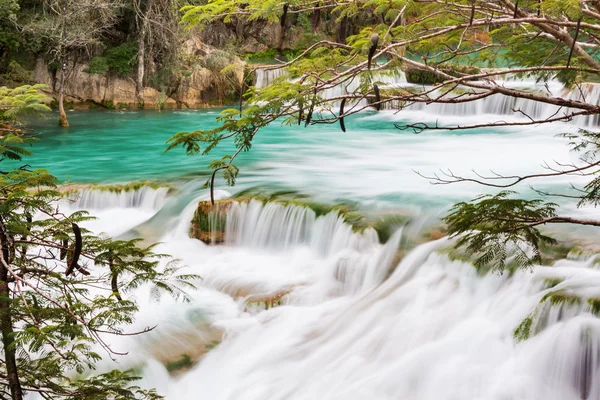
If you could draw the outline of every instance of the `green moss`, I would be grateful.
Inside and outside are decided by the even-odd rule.
[[[380,242],[383,243],[387,242],[397,229],[405,225],[409,222],[409,218],[407,216],[394,214],[385,215],[376,219],[373,221],[368,221],[368,224],[374,228],[378,235]]]
[[[559,305],[563,304],[572,305],[577,305],[583,303],[580,297],[567,293],[560,291],[555,292],[551,292],[545,295],[539,302],[542,303],[548,301],[553,305]]]
[[[558,278],[554,278],[556,279],[544,279],[543,284],[544,282],[544,287],[547,289],[552,288],[563,282],[565,280]]]
[[[212,342],[205,344],[205,349],[207,352],[215,348],[221,343],[218,341],[212,341]]]
[[[118,109],[128,109],[129,107],[127,103],[118,103],[117,106]]]
[[[529,339],[532,333],[532,327],[534,319],[536,315],[537,310],[534,310],[529,316],[524,319],[521,323],[513,332],[513,336],[516,341],[519,342]]]
[[[405,74],[408,82],[410,83],[426,85],[433,85],[442,81],[442,79],[432,72],[423,70],[413,69],[408,69]]]
[[[67,196],[71,194],[76,193],[82,190],[95,190],[113,193],[129,192],[138,190],[144,187],[148,187],[154,189],[167,188],[170,192],[176,188],[171,185],[154,181],[136,181],[123,184],[80,184],[69,185],[71,184],[62,185],[59,189],[64,196]]]
[[[111,100],[106,100],[108,101],[103,101],[103,106],[110,109],[114,109],[115,107],[114,102]]]
[[[591,310],[595,315],[600,316],[600,298],[588,298],[586,302],[591,308]]]
[[[173,372],[192,367],[194,364],[191,359],[191,357],[187,354],[182,354],[181,358],[175,361],[168,362],[165,366],[168,372],[172,373]]]
[[[556,261],[562,259],[566,259],[569,254],[574,248],[573,244],[567,243],[559,243],[553,245],[543,244],[540,246],[540,250],[542,257],[542,263],[545,265],[550,265]]]
[[[228,199],[215,201],[214,207],[209,201],[200,201],[191,222],[190,236],[200,240],[208,244],[214,244],[222,243],[225,238],[226,216],[234,200]]]

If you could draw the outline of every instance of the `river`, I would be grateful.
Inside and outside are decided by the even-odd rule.
[[[128,294],[142,305],[134,327],[158,326],[142,337],[113,339],[116,350],[130,351],[115,364],[106,359],[99,368],[136,368],[143,376],[142,385],[156,388],[170,399],[404,399],[427,400],[454,399],[581,399],[600,400],[600,323],[588,298],[600,298],[600,276],[594,256],[574,256],[511,274],[480,273],[468,262],[450,259],[444,249],[451,245],[448,239],[414,240],[398,264],[395,252],[407,236],[418,237],[455,203],[491,191],[474,184],[435,185],[415,172],[431,175],[442,169],[461,175],[500,173],[508,175],[540,172],[543,162],[574,162],[577,156],[568,149],[568,140],[556,135],[576,129],[572,124],[416,134],[395,129],[393,123],[405,121],[488,121],[506,113],[505,107],[452,111],[426,108],[363,113],[348,120],[346,134],[336,125],[305,127],[272,125],[259,133],[250,152],[241,155],[239,184],[232,188],[217,180],[216,196],[223,199],[248,188],[267,193],[291,190],[323,203],[351,203],[366,213],[408,213],[415,223],[397,231],[386,243],[380,243],[373,230],[357,233],[337,215],[316,216],[311,210],[257,203],[236,206],[236,231],[228,231],[226,244],[210,246],[188,236],[190,222],[198,201],[209,197],[203,186],[209,161],[231,151],[226,145],[208,156],[187,157],[180,148],[165,154],[165,141],[175,132],[215,127],[218,110],[188,111],[70,111],[70,129],[53,127],[53,120],[32,123],[39,138],[27,163],[50,170],[63,183],[94,183],[111,184],[147,180],[171,186],[171,190],[148,187],[122,194],[87,190],[78,202],[62,204],[66,210],[87,209],[100,219],[88,223],[90,228],[119,238],[138,234],[162,243],[157,250],[176,256],[185,269],[202,277],[188,304],[154,296],[147,286]],[[576,176],[539,183],[539,190],[566,191],[570,182],[585,183],[585,177]],[[571,201],[560,202],[568,211],[592,217],[598,214],[594,208],[577,210]],[[579,301],[551,301],[554,292],[576,297]],[[527,339],[519,337],[520,327],[529,320]],[[518,187],[528,197],[535,195],[526,184]],[[562,230],[563,237],[573,237],[576,231]]]

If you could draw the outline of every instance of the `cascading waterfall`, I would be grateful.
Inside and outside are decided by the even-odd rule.
[[[259,201],[253,200],[246,202],[233,204],[226,216],[226,223],[225,240],[226,244],[259,248],[290,248],[302,245],[307,245],[317,253],[327,256],[343,249],[353,249],[359,251],[370,247],[378,243],[377,234],[373,229],[367,229],[362,233],[355,233],[350,225],[335,211],[331,212],[326,215],[318,217],[314,211],[307,207],[292,205],[285,205],[269,202],[265,204]]]
[[[198,392],[212,399],[327,399],[404,398],[434,400],[442,398],[470,399],[559,400],[598,400],[600,321],[585,307],[557,318],[546,318],[543,327],[529,338],[519,341],[515,338],[515,330],[536,307],[547,306],[558,316],[561,308],[571,306],[560,303],[546,305],[542,298],[552,291],[581,287],[586,279],[590,288],[599,287],[600,272],[587,262],[573,261],[558,263],[553,267],[539,267],[534,272],[520,271],[511,276],[480,275],[471,264],[451,260],[435,251],[449,243],[444,239],[421,245],[408,254],[384,283],[380,280],[366,291],[354,291],[352,295],[309,303],[293,303],[251,316],[252,324],[245,316],[222,325],[230,336],[202,359],[200,363],[175,381],[168,378],[159,385],[167,390],[168,398],[188,398]],[[299,292],[304,297],[310,297],[321,288],[317,285]],[[561,285],[547,288],[548,279],[564,279]],[[151,373],[155,376],[160,366],[154,365]],[[278,259],[285,264],[285,256]]]
[[[377,72],[371,73],[370,77],[372,82],[377,82],[381,88],[396,88],[405,86],[407,82],[405,75],[400,69],[395,71]],[[324,99],[331,99],[355,92],[360,86],[361,82],[359,77],[354,77],[345,82],[325,89],[318,94]],[[260,68],[256,70],[256,81],[255,86],[260,89],[265,87],[272,83],[275,79],[286,75],[285,71],[281,69],[264,69]],[[367,100],[365,99],[358,102],[348,102],[348,105],[362,106],[367,105]],[[335,101],[332,106],[339,106],[339,101]]]
[[[253,201],[233,203],[226,216],[225,244],[213,247],[184,236],[190,224],[182,224],[164,235],[159,251],[175,255],[193,272],[203,277],[198,291],[192,293],[192,302],[184,305],[168,300],[150,300],[144,287],[134,294],[143,309],[136,322],[140,327],[158,325],[155,331],[142,339],[124,338],[116,345],[132,353],[121,360],[121,368],[144,368],[144,386],[156,387],[170,399],[193,398],[198,392],[210,399],[327,399],[403,398],[437,400],[441,398],[539,400],[600,400],[600,323],[593,300],[600,297],[600,272],[594,258],[561,260],[551,267],[541,267],[504,276],[480,273],[469,263],[449,260],[440,250],[451,244],[446,238],[423,244],[406,254],[397,266],[393,264],[402,232],[398,231],[384,246],[371,229],[358,234],[335,212],[319,216],[306,207]],[[185,354],[196,362],[174,378],[168,373],[165,365]],[[250,309],[246,301],[261,301],[282,292],[281,307]],[[198,202],[196,198],[176,220],[189,221]],[[113,219],[101,216],[99,230],[114,223]],[[528,335],[523,335],[523,326],[529,326]],[[127,216],[131,228],[137,222]]]
[[[408,105],[398,102],[392,102],[383,105],[383,109],[392,110],[406,109],[408,116],[413,111],[423,111],[433,115],[439,115],[465,117],[487,115],[510,116],[521,118],[543,119],[572,112],[576,110],[521,98],[514,98],[500,94],[496,94],[485,98],[471,102],[454,104],[448,103],[416,103]],[[537,81],[531,78],[522,78],[510,75],[495,77],[496,83],[509,87],[530,90],[543,94],[596,104],[600,104],[600,85],[593,83],[585,83],[571,89],[565,88],[560,82],[553,80],[546,83]],[[379,82],[382,88],[398,88],[415,86],[407,83],[405,76],[400,70],[390,74],[374,73],[372,79]],[[360,79],[354,78],[348,82],[325,90],[320,95],[325,99],[336,98],[355,91],[360,85]],[[261,88],[267,86],[275,79],[285,75],[285,71],[278,69],[267,70],[257,69],[257,76],[256,87]],[[572,123],[579,126],[588,127],[595,127],[600,125],[600,115],[574,117]],[[349,102],[349,106],[363,106],[367,104],[367,99],[359,102]],[[431,95],[432,99],[443,92],[435,90]]]
[[[490,115],[523,117],[528,116],[534,119],[545,119],[577,111],[572,109],[521,98],[514,98],[500,94],[496,94],[485,98],[471,102],[453,104],[447,103],[417,103],[409,105],[405,110],[423,111],[437,115],[456,116],[465,116]],[[550,93],[546,92],[541,86],[529,81],[523,81],[527,84],[532,83],[526,88],[538,90],[542,94],[551,95],[571,100],[585,101],[594,104],[600,104],[600,85],[591,83],[578,85],[580,86],[573,89],[559,88],[556,81],[549,85]],[[574,117],[573,123],[580,126],[592,127],[600,125],[600,116],[596,115]],[[402,106],[398,103],[385,105],[387,109],[398,109]],[[432,93],[432,97],[441,94],[441,92]],[[516,86],[507,84],[506,86]]]
[[[169,399],[193,399],[200,396],[216,400],[361,399],[600,400],[600,270],[596,258],[583,256],[501,276],[476,270],[471,263],[449,259],[446,251],[451,241],[442,239],[399,250],[399,242],[412,226],[399,230],[383,245],[371,228],[357,233],[337,212],[319,215],[309,208],[287,203],[248,201],[233,203],[221,220],[213,219],[214,232],[221,223],[223,241],[213,246],[189,237],[191,219],[200,201],[210,197],[195,181],[195,189],[167,196],[167,189],[140,188],[136,191],[112,193],[107,191],[81,189],[79,194],[61,202],[68,212],[88,208],[99,220],[85,222],[85,228],[115,236],[132,232],[152,242],[161,242],[155,251],[177,257],[186,272],[201,276],[188,304],[164,297],[157,299],[147,286],[126,294],[141,305],[133,330],[156,326],[148,335],[114,338],[115,350],[131,353],[119,359],[118,368],[143,370],[142,386],[155,387]],[[566,146],[548,132],[519,132],[513,135],[473,134],[466,143],[460,135],[435,134],[418,137],[365,130],[336,135],[354,146],[344,148],[337,142],[326,142],[326,158],[313,155],[324,149],[316,146],[305,149],[304,158],[294,158],[285,174],[281,163],[263,164],[264,169],[278,170],[288,184],[311,189],[304,181],[327,159],[331,179],[317,184],[311,179],[312,193],[325,192],[332,198],[357,199],[357,193],[368,193],[360,204],[396,208],[406,205],[397,196],[417,191],[411,177],[401,171],[417,165],[426,172],[442,166],[489,168],[496,151],[498,166],[505,164],[505,154],[517,144],[521,152],[517,158],[531,162],[514,166],[514,174],[533,168],[546,157],[564,161],[568,155]],[[496,115],[512,113],[510,98],[492,97],[459,112]],[[472,195],[452,186],[457,193],[426,190],[424,198],[438,197],[449,204]],[[503,84],[533,88],[536,83],[508,77]],[[587,100],[600,96],[594,84],[582,88]],[[192,360],[185,368],[168,372],[167,367],[184,359]],[[566,97],[578,95],[551,84],[549,89]],[[116,368],[107,356],[97,372]],[[215,190],[216,199],[231,197],[231,193]],[[375,195],[383,193],[393,199],[382,203]],[[297,156],[301,151],[294,141],[289,148]],[[264,182],[273,183],[272,175],[258,175]],[[381,166],[394,163],[402,168],[386,170]],[[527,111],[546,115],[543,107]],[[333,181],[344,181],[350,191]]]
[[[73,208],[88,210],[97,210],[113,208],[134,208],[148,210],[156,210],[164,205],[169,189],[167,188],[155,188],[144,186],[138,189],[114,191],[99,189],[83,189],[70,192],[64,201]]]

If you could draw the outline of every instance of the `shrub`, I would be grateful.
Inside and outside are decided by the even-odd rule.
[[[106,60],[109,71],[123,77],[132,73],[136,61],[137,53],[137,47],[135,43],[125,43],[116,47],[108,49],[106,52]]]
[[[106,57],[96,56],[98,57],[93,57],[90,61],[89,66],[84,71],[90,74],[104,75],[108,72],[109,68],[108,61]]]

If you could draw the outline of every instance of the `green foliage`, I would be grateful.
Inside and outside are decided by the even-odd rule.
[[[94,374],[95,364],[103,358],[96,350],[102,349],[105,356],[116,354],[106,341],[108,335],[124,335],[138,309],[135,300],[128,298],[130,292],[143,284],[151,285],[154,298],[166,294],[187,300],[186,291],[194,286],[189,282],[198,276],[180,273],[177,263],[163,254],[153,253],[154,245],[142,247],[140,240],[114,240],[96,235],[80,226],[91,218],[84,210],[65,216],[57,203],[63,195],[56,189],[56,178],[44,171],[23,167],[1,172],[0,177],[0,235],[3,245],[0,254],[0,291],[0,317],[2,321],[0,335],[5,344],[0,355],[0,375],[13,384],[18,383],[25,393],[42,390],[47,398],[60,399],[103,400],[107,398],[125,400],[162,398],[153,390],[144,390],[133,384],[137,378],[131,372],[114,370],[103,374]],[[18,134],[8,134],[0,138],[0,161],[7,159],[18,161],[30,152],[22,148],[33,140]],[[10,98],[14,107],[31,107],[31,101],[14,101],[14,97],[35,95],[30,88],[19,88],[12,91],[2,88],[3,99]],[[7,362],[10,358],[17,364],[16,371]],[[10,113],[12,119],[19,113]]]
[[[522,321],[520,325],[514,330],[513,335],[516,341],[519,342],[529,339],[532,334],[532,328],[533,322],[536,316],[537,310],[536,309]]]
[[[109,65],[107,57],[96,56],[91,59],[88,68],[84,71],[90,74],[105,75],[109,69]]]
[[[180,359],[175,361],[171,361],[166,364],[166,368],[168,372],[172,373],[180,370],[185,369],[191,368],[194,364],[189,355],[187,354],[183,354]]]
[[[33,72],[28,70],[24,68],[15,60],[11,60],[8,65],[5,74],[3,74],[3,78],[8,81],[23,84],[23,83],[27,84],[33,82]]]
[[[25,85],[12,89],[5,87],[0,87],[0,125],[2,121],[13,124],[17,123],[20,118],[30,115],[39,115],[51,109],[45,103],[49,102],[49,98],[39,91],[48,88],[44,85]],[[6,126],[5,129],[11,129]]]
[[[443,80],[436,75],[436,74],[430,71],[414,69],[408,69],[406,72],[406,78],[408,82],[417,84],[428,85],[433,85]]]
[[[291,50],[293,49],[285,49],[281,51],[280,55],[280,51],[276,49],[269,49],[265,51],[260,53],[249,53],[245,54],[245,57],[248,62],[257,63],[273,63],[277,59],[287,60],[291,60],[297,57],[301,53],[302,49]]]
[[[582,300],[579,296],[561,291],[548,292],[541,300],[540,303],[547,301],[551,304],[555,306],[564,304],[573,306],[574,305],[578,305],[582,304]]]
[[[132,73],[135,64],[137,60],[137,45],[134,43],[124,43],[116,47],[111,48],[106,51],[106,64],[110,72],[123,77],[127,76]]]
[[[16,13],[19,9],[19,2],[16,0],[0,0],[0,20],[5,19],[12,19],[16,17]]]
[[[451,237],[458,237],[457,245],[465,248],[468,253],[476,256],[475,265],[479,267],[487,264],[491,265],[493,270],[502,273],[506,267],[509,258],[514,259],[519,265],[528,267],[541,262],[540,245],[545,244],[552,244],[556,242],[553,238],[543,235],[537,228],[539,221],[555,216],[556,205],[552,203],[544,203],[540,200],[525,200],[508,198],[513,192],[505,191],[493,196],[487,195],[479,197],[470,202],[461,202],[454,205],[449,214],[443,219],[448,225],[448,231]]]

